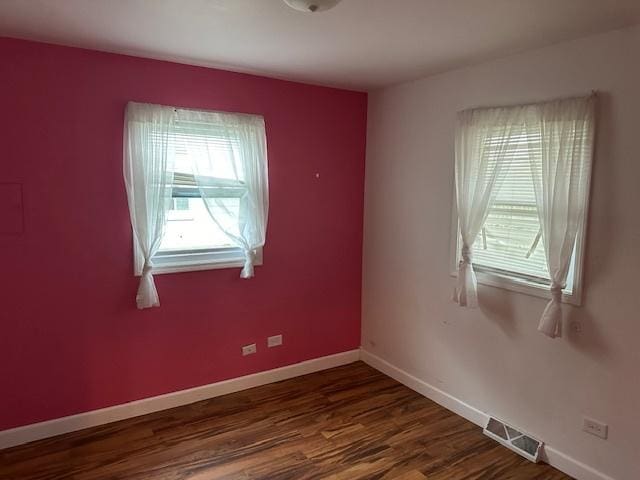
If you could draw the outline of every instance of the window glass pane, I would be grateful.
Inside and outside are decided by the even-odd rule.
[[[232,243],[211,218],[201,198],[174,198],[174,208],[168,211],[164,237],[159,250],[163,252],[169,251],[190,250],[233,247]],[[237,208],[239,201],[236,199],[220,200],[226,208]]]
[[[540,157],[540,147],[537,134],[530,136],[522,129],[514,129],[505,150],[510,166],[504,173],[503,182],[498,190],[494,204],[490,209],[484,225],[474,245],[474,264],[481,270],[518,277],[522,279],[543,284],[550,283],[537,209],[529,156]],[[484,154],[488,162],[496,162],[498,155],[498,146],[503,143],[501,138],[493,137],[488,140],[485,146]],[[573,286],[574,258],[568,275],[566,292],[572,292]]]
[[[222,227],[234,235],[238,235],[238,225],[240,198],[244,195],[243,174],[234,158],[239,154],[239,145],[232,132],[215,125],[181,121],[177,123],[171,137],[169,146],[173,167],[173,198],[171,207],[167,214],[167,220],[164,237],[159,252],[171,252],[234,247],[234,245],[216,222],[211,218],[194,178],[195,173],[206,178],[206,188],[202,191],[210,198],[215,198],[209,205],[218,222],[226,222]]]
[[[516,274],[530,280],[547,283],[549,278],[537,211],[534,187],[531,172],[529,155],[539,155],[539,147],[536,136],[529,137],[523,129],[512,134],[505,150],[510,166],[505,175],[481,232],[474,245],[474,264],[499,272]],[[487,141],[484,152],[489,162],[497,161],[498,147],[503,143],[503,139],[494,137]]]
[[[201,175],[219,179],[240,180],[244,178],[241,162],[234,162],[240,153],[239,148],[239,142],[235,133],[232,129],[224,129],[215,125],[203,124],[182,121],[177,123],[173,138],[175,157],[175,170],[188,173],[197,173]],[[198,169],[193,168],[194,163],[198,163]]]

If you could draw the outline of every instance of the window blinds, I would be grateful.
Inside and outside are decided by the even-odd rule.
[[[489,136],[485,142],[482,154],[487,162],[492,163],[496,161],[498,148],[507,141],[506,155],[509,168],[503,170],[501,182],[494,201],[490,208],[484,225],[474,245],[474,264],[479,271],[489,271],[493,273],[507,273],[511,276],[517,276],[529,281],[545,284],[550,283],[543,244],[540,240],[540,225],[537,209],[529,156],[541,157],[539,136],[526,131],[523,125],[511,132],[508,138],[501,138],[499,133]]]
[[[215,198],[241,198],[246,192],[246,186],[242,179],[242,165],[238,165],[234,160],[240,153],[240,147],[236,138],[230,137],[229,132],[234,127],[224,127],[193,121],[178,120],[173,124],[169,137],[169,153],[173,158],[174,169],[172,187],[172,198],[198,198],[204,196]],[[195,176],[193,166],[194,161],[204,164],[203,173],[198,182]]]

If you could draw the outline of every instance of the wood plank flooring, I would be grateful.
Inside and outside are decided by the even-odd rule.
[[[173,409],[36,442],[0,452],[0,479],[5,480],[89,480],[114,479],[195,480],[316,479],[339,480],[369,479],[390,480],[472,480],[477,479],[558,480],[571,478],[546,465],[534,465],[484,436],[479,428],[361,362]]]

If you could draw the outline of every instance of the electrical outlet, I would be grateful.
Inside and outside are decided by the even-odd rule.
[[[268,337],[267,342],[267,346],[269,347],[273,347],[282,345],[283,341],[283,337],[280,333],[280,335],[276,335],[274,336]]]
[[[599,437],[603,439],[606,439],[608,435],[608,425],[596,421],[585,417],[583,419],[583,430],[586,432]]]
[[[245,356],[253,354],[255,354],[257,350],[256,343],[248,345],[242,347],[242,355]]]

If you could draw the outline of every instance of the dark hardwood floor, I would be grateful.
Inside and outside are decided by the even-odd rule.
[[[558,480],[571,478],[546,465],[534,465],[484,436],[481,429],[362,363],[357,363],[173,409],[36,442],[0,452],[0,478],[15,480],[71,479],[76,480],[119,479],[189,480],[312,479],[348,480],[357,479],[434,480],[504,479],[519,480]]]

